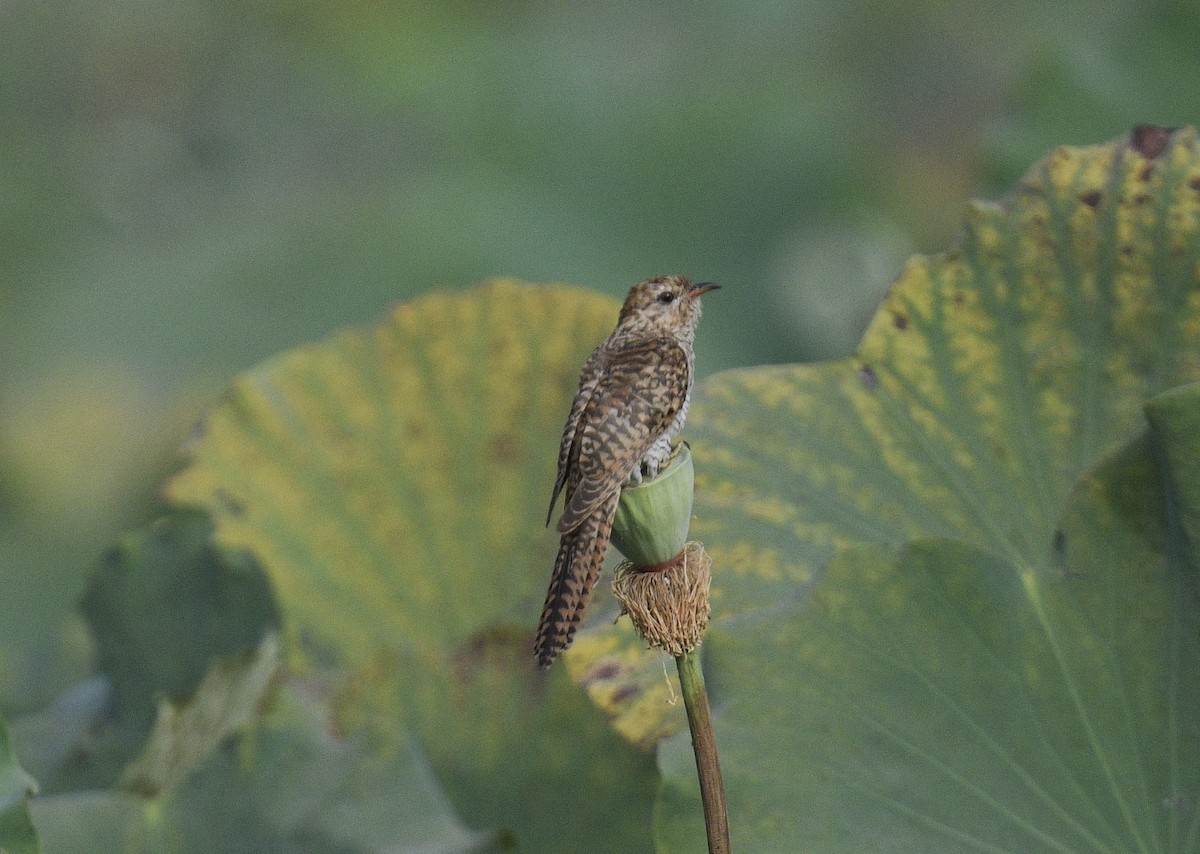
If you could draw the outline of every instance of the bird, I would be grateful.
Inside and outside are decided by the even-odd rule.
[[[652,478],[671,457],[672,439],[680,433],[686,420],[694,376],[694,336],[701,314],[700,296],[721,286],[711,282],[692,283],[684,276],[666,275],[645,280],[631,288],[621,308],[615,330],[590,354],[580,373],[579,387],[564,427],[546,525],[550,524],[560,492],[564,495],[562,515],[557,525],[560,543],[534,643],[534,654],[544,670],[571,644],[601,570],[622,486]]]

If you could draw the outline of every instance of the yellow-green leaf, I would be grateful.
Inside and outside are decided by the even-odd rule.
[[[274,586],[294,667],[335,666],[351,686],[381,679],[394,686],[378,711],[411,728],[461,817],[475,829],[506,827],[525,851],[558,851],[566,838],[573,850],[645,850],[649,845],[649,815],[656,778],[652,757],[623,743],[558,668],[545,675],[535,669],[531,640],[556,549],[554,533],[543,528],[561,433],[584,359],[616,322],[614,301],[564,286],[531,287],[500,280],[466,293],[432,295],[397,307],[386,321],[369,329],[344,332],[326,342],[282,354],[237,379],[224,400],[206,416],[189,451],[189,465],[166,486],[172,504],[205,507],[214,517],[217,541],[229,552],[250,554],[261,564]],[[350,720],[362,711],[351,699],[345,711]]]
[[[791,590],[812,580],[840,544],[861,543],[899,544],[914,536],[952,536],[1026,563],[1046,556],[1064,499],[1078,478],[1109,450],[1142,428],[1142,404],[1155,391],[1200,377],[1200,167],[1193,130],[1168,137],[1156,157],[1148,158],[1125,138],[1102,147],[1058,149],[1030,171],[1012,195],[1001,203],[972,205],[961,246],[945,254],[911,261],[876,314],[854,358],[830,365],[759,368],[722,374],[703,386],[692,422],[700,495],[695,534],[715,541],[714,557],[745,571],[745,582],[724,588],[717,616],[754,606],[773,590]]]
[[[1156,391],[1200,379],[1200,159],[1194,130],[1140,129],[1107,145],[1052,151],[1002,203],[972,205],[960,245],[942,255],[911,260],[887,296],[853,358],[833,364],[755,368],[717,375],[699,389],[688,434],[697,460],[696,535],[713,555],[713,628],[705,649],[737,851],[990,850],[1195,850],[1200,663],[1195,589],[1184,585],[1162,483],[1141,440],[1136,462],[1102,467],[1080,487],[1080,478],[1145,429],[1143,406]],[[694,851],[703,842],[697,798],[684,735],[671,741],[663,754],[664,785],[657,839],[663,851]],[[629,661],[630,696],[653,689],[650,666]],[[625,724],[653,730],[663,718]]]

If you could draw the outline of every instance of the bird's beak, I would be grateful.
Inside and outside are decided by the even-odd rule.
[[[710,291],[720,288],[722,286],[714,282],[704,282],[700,283],[689,283],[687,287],[687,293],[690,298],[697,298]]]

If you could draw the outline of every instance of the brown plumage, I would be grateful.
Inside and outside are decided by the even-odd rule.
[[[547,518],[548,525],[559,493],[564,492],[564,512],[557,526],[561,540],[533,651],[543,667],[548,667],[571,642],[602,567],[621,488],[626,483],[653,476],[669,457],[671,439],[681,431],[686,418],[693,378],[693,346],[695,329],[701,314],[700,295],[719,286],[712,283],[693,284],[681,276],[660,276],[632,287],[620,312],[616,330],[589,356],[580,375],[580,386],[564,428],[555,483]]]

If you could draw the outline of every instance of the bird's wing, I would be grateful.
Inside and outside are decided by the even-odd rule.
[[[572,449],[576,444],[578,428],[584,411],[590,401],[598,383],[600,375],[597,365],[601,358],[602,347],[597,347],[590,355],[580,373],[580,385],[564,428],[557,464],[557,475],[548,509],[546,524],[549,525],[558,496],[566,483],[572,454]]]
[[[578,479],[577,483],[568,483],[568,500],[557,528],[560,534],[572,531],[623,484],[653,443],[671,424],[683,405],[688,385],[688,361],[684,349],[672,338],[641,339],[607,354],[605,369],[581,414],[570,453]]]

